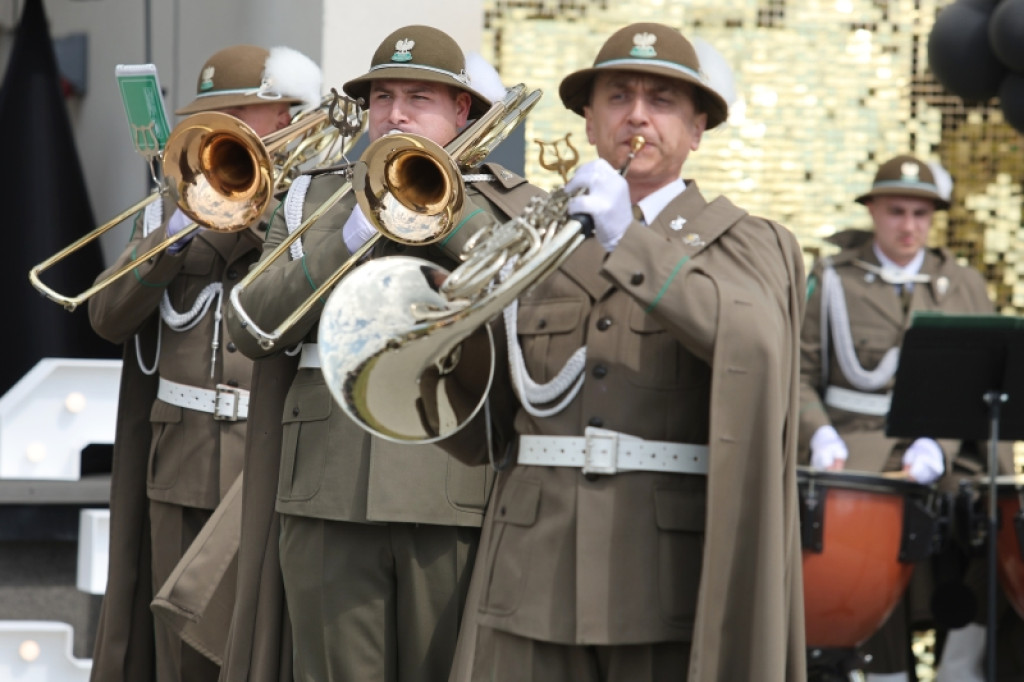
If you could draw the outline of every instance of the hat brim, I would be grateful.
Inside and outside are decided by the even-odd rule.
[[[187,105],[175,111],[175,115],[185,115],[203,112],[214,111],[231,108],[264,104],[283,102],[291,106],[304,103],[302,99],[290,97],[283,97],[279,99],[268,99],[259,97],[253,94],[248,95],[237,93],[229,94],[198,97]]]
[[[677,70],[655,64],[648,65],[612,66],[591,67],[574,72],[564,78],[559,87],[559,94],[564,106],[580,116],[584,116],[584,108],[589,102],[594,79],[598,73],[615,71],[648,74],[685,82],[694,86],[703,95],[701,103],[708,118],[707,129],[715,128],[727,119],[728,105],[721,95],[701,81]]]
[[[472,100],[469,114],[469,118],[473,119],[478,118],[490,109],[492,102],[482,94],[449,76],[417,68],[390,67],[383,70],[371,72],[346,82],[342,87],[345,94],[354,99],[363,98],[364,106],[368,106],[370,86],[374,80],[402,80],[423,81],[447,85],[469,94]]]
[[[950,203],[936,194],[927,190],[915,188],[894,186],[895,187],[883,187],[875,188],[869,192],[857,197],[855,201],[866,206],[874,198],[880,196],[893,196],[917,198],[929,200],[933,201],[937,210],[945,210],[949,208]]]

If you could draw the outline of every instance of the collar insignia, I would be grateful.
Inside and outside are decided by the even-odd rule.
[[[672,220],[669,225],[672,230],[677,231],[681,230],[684,225],[686,224],[687,220],[681,216],[678,216]]]
[[[653,47],[658,37],[651,33],[641,33],[635,34],[633,40],[634,45],[630,51],[630,56],[637,57],[652,58],[658,55]]]
[[[415,41],[410,39],[401,39],[396,42],[395,47],[395,52],[390,59],[394,62],[408,62],[412,60],[411,50],[415,45]]]
[[[202,91],[212,90],[214,86],[213,79],[215,69],[213,66],[208,66],[202,70],[200,85],[199,89]]]
[[[900,169],[902,180],[916,182],[919,180],[920,170],[918,164],[909,161],[902,163]]]
[[[688,246],[699,248],[705,245],[704,241],[698,234],[694,233],[689,233],[683,237],[683,242]]]

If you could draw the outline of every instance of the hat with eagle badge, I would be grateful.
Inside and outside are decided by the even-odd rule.
[[[936,209],[942,210],[949,208],[949,200],[941,191],[931,167],[926,163],[910,155],[899,155],[881,165],[876,174],[870,191],[856,198],[856,203],[867,204],[873,198],[879,196],[901,196],[934,200]]]
[[[421,25],[413,25],[396,30],[383,40],[372,57],[370,69],[367,73],[345,83],[342,88],[348,96],[368,102],[371,81],[381,79],[416,80],[447,84],[471,95],[470,118],[477,118],[490,108],[492,101],[471,87],[470,77],[467,73],[464,53],[454,39],[439,29]]]
[[[235,45],[216,52],[203,65],[198,78],[195,99],[174,113],[182,115],[274,102],[283,102],[309,109],[320,105],[322,73],[319,66],[304,54],[287,47],[275,47],[268,49],[253,45]]]
[[[560,84],[559,93],[565,107],[580,115],[589,101],[594,78],[600,72],[608,70],[634,72],[681,80],[694,86],[697,109],[708,115],[707,128],[711,129],[725,121],[728,115],[728,106],[725,99],[710,84],[701,67],[696,51],[691,43],[676,29],[659,23],[636,23],[616,31],[603,45],[591,67],[569,74]]]

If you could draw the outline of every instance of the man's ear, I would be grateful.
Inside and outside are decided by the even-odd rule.
[[[466,123],[468,119],[469,113],[472,103],[472,98],[467,92],[459,91],[455,98],[456,110],[456,127],[461,129]]]
[[[592,113],[590,105],[584,105],[583,110],[585,121],[585,129],[588,142],[592,145],[596,144],[595,138],[592,129]]]

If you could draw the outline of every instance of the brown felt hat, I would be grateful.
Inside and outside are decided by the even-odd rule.
[[[283,79],[271,77],[266,71],[270,50],[255,45],[237,45],[220,50],[212,55],[202,67],[197,82],[196,97],[192,102],[176,111],[176,115],[182,115],[271,102],[285,102],[291,105],[303,103],[304,99],[293,94],[285,95],[278,81]]]
[[[477,118],[490,108],[491,103],[489,99],[472,88],[466,69],[465,56],[458,44],[447,34],[436,28],[420,25],[413,25],[396,30],[384,39],[373,55],[369,72],[345,83],[342,88],[348,96],[368,102],[371,81],[381,79],[396,79],[426,81],[447,84],[468,93],[472,99],[469,118]]]
[[[936,209],[946,209],[950,206],[948,200],[942,196],[931,168],[925,163],[910,155],[900,155],[882,164],[876,174],[870,191],[856,198],[857,203],[866,204],[873,198],[879,196],[901,196],[934,200]]]
[[[589,101],[594,78],[601,71],[624,71],[655,75],[680,80],[693,85],[698,93],[698,109],[708,115],[707,129],[711,129],[725,121],[728,115],[728,105],[721,95],[710,87],[693,46],[677,29],[658,23],[636,23],[616,31],[603,45],[591,67],[574,72],[564,78],[559,86],[559,93],[565,107],[582,116],[584,107]]]

